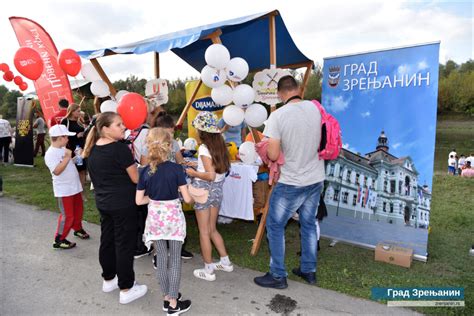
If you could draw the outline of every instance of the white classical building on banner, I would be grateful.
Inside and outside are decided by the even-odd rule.
[[[409,225],[422,228],[427,228],[429,223],[431,198],[431,193],[427,186],[418,185],[418,174],[412,159],[408,156],[399,158],[389,153],[388,138],[382,130],[375,151],[362,155],[343,148],[337,159],[328,163],[326,167],[326,177],[327,183],[324,197],[330,216],[350,216],[361,219],[379,221],[400,225]]]

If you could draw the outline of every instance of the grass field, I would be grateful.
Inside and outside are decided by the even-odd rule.
[[[461,117],[441,116],[438,121],[431,217],[431,232],[429,236],[429,258],[427,263],[416,262],[408,269],[373,261],[374,252],[348,245],[338,244],[334,247],[328,247],[329,241],[323,239],[318,257],[318,286],[363,298],[370,298],[370,287],[424,287],[449,286],[465,288],[466,308],[419,308],[415,310],[428,314],[451,315],[474,315],[474,257],[468,257],[468,250],[474,242],[474,180],[450,176],[446,176],[447,154],[454,146],[458,153],[474,151],[474,120]],[[52,194],[51,181],[50,176],[41,158],[37,158],[35,168],[19,168],[12,166],[0,167],[0,173],[3,177],[5,194],[22,202],[35,205],[48,210],[57,210]],[[250,256],[251,240],[255,235],[257,226],[252,222],[235,221],[231,224],[219,226],[232,260],[240,266],[261,271],[268,271],[269,256],[265,239],[258,255],[254,257]],[[288,226],[286,235],[287,247],[286,259],[288,268],[296,267],[299,262],[296,253],[299,249],[299,234],[297,224],[292,221]],[[187,212],[188,230],[188,241],[187,248],[195,253],[199,252],[197,225],[192,212]],[[98,223],[99,217],[94,205],[94,201],[91,195],[85,206],[85,220]]]

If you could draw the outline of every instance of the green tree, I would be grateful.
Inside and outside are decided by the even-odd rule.
[[[8,91],[7,89],[7,92],[3,94],[2,102],[0,111],[6,120],[7,119],[14,119],[16,118],[17,108],[17,98],[22,96],[24,95],[20,92],[16,90]]]
[[[138,94],[144,95],[145,91],[145,87],[147,80],[145,79],[137,79],[139,78],[133,75],[128,76],[125,80],[119,80],[114,82],[113,85],[116,89],[117,91],[120,90],[126,90],[130,92],[140,93]]]
[[[311,100],[315,99],[321,101],[322,87],[322,78],[323,76],[321,66],[318,64],[316,64],[309,77],[305,92],[305,99]]]

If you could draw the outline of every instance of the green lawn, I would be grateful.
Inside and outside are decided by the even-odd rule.
[[[440,116],[438,121],[436,152],[435,173],[431,214],[431,232],[429,238],[429,258],[427,263],[416,262],[408,269],[374,261],[374,252],[348,245],[338,244],[334,247],[329,247],[329,241],[322,239],[318,261],[318,286],[363,298],[370,298],[370,287],[411,287],[452,286],[465,288],[466,308],[418,308],[417,311],[429,314],[451,315],[459,314],[474,315],[474,257],[468,257],[468,250],[474,242],[474,180],[450,176],[446,176],[447,154],[453,146],[458,153],[474,151],[474,119]],[[57,210],[52,194],[51,181],[50,176],[41,158],[36,158],[36,168],[20,168],[12,166],[0,167],[0,173],[3,177],[5,194],[22,202],[36,205],[43,209]],[[235,221],[231,224],[219,226],[232,260],[240,266],[267,272],[269,259],[266,241],[264,240],[259,254],[255,257],[250,256],[251,240],[255,235],[257,226],[251,222]],[[290,269],[298,265],[299,234],[297,224],[291,221],[287,229],[287,265]],[[192,212],[186,212],[188,223],[188,241],[187,248],[195,253],[199,252],[197,225]],[[99,218],[91,196],[85,207],[85,220],[98,224]]]

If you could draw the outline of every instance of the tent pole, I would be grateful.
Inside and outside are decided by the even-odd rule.
[[[306,71],[304,75],[304,77],[301,89],[301,96],[304,100],[304,96],[307,85],[311,72],[313,65],[313,61],[310,61],[307,66]]]
[[[96,58],[90,60],[92,64],[100,76],[103,81],[109,86],[109,88],[111,95],[115,97],[116,93],[117,93],[116,89],[115,89],[104,71],[99,63]]]
[[[277,64],[276,55],[276,40],[275,19],[275,15],[270,15],[269,18],[269,39],[270,59],[270,67],[275,66],[275,68]]]
[[[200,88],[202,84],[202,82],[200,79],[199,81],[191,96],[191,97],[186,105],[183,110],[176,124],[176,126],[180,127],[182,126],[188,111],[195,99],[198,91]]]
[[[154,74],[156,79],[160,78],[160,67],[159,58],[159,54],[158,52],[154,52]]]
[[[93,102],[95,114],[101,113],[100,112],[100,106],[99,99],[96,95],[94,98],[94,102]]]

